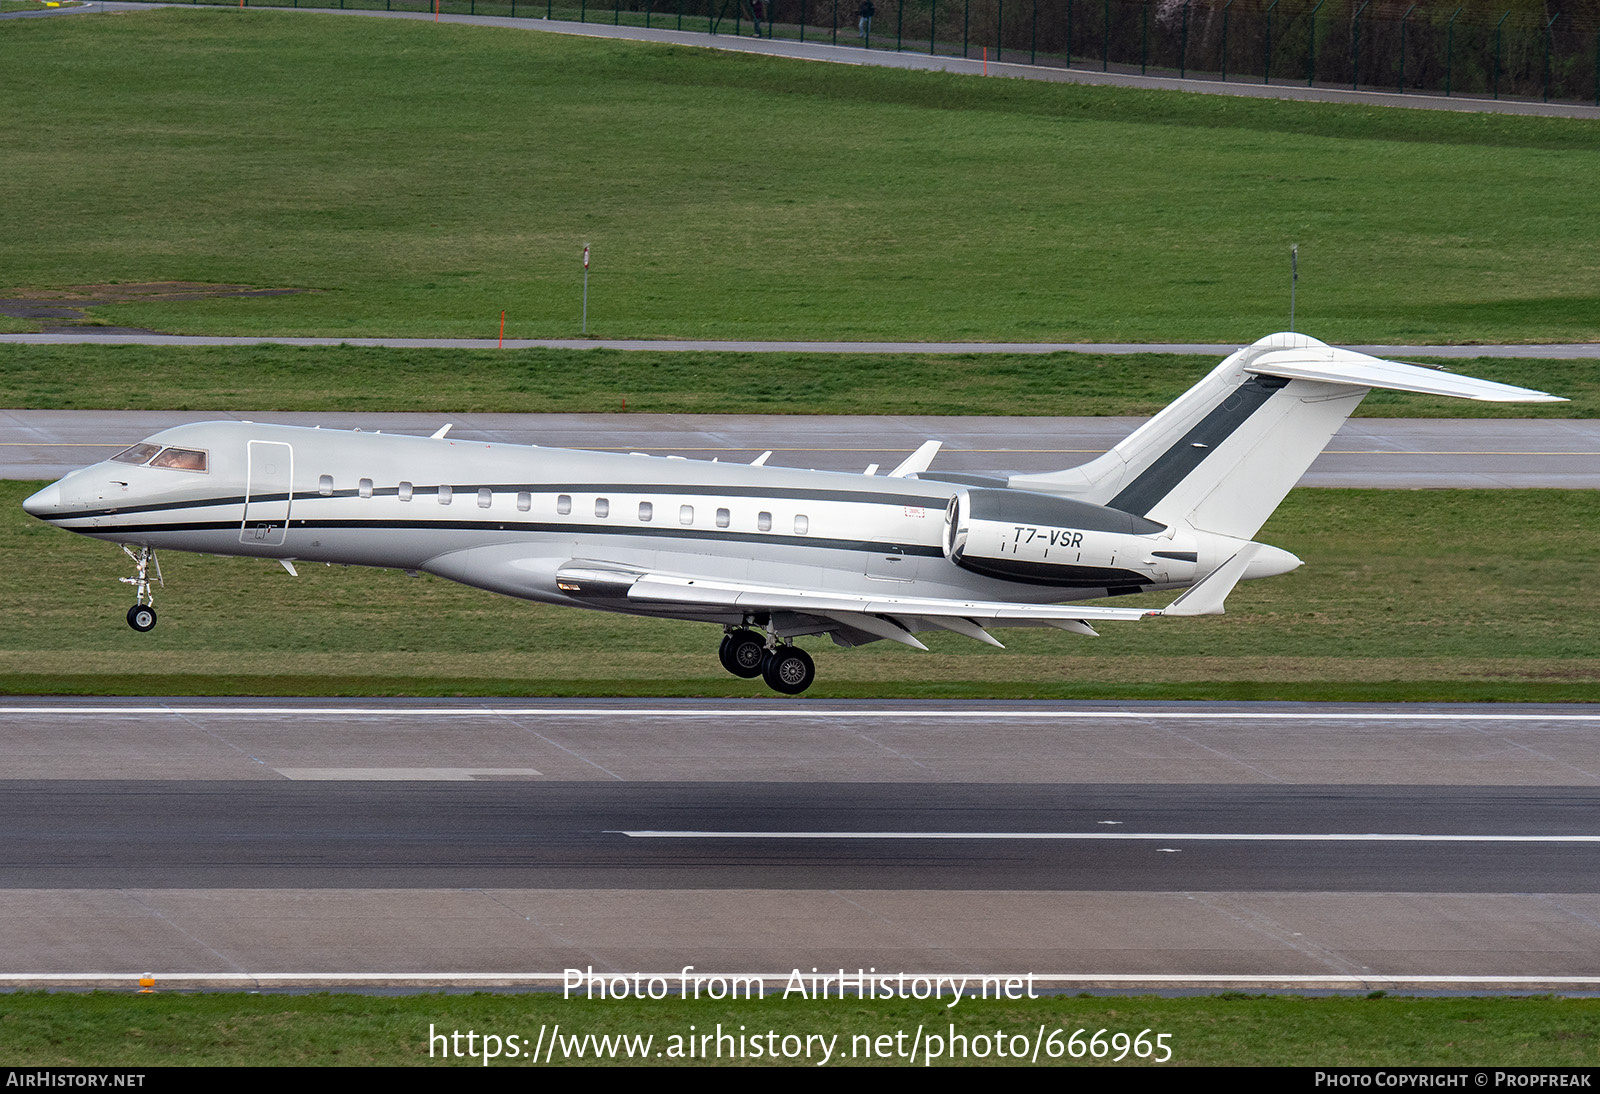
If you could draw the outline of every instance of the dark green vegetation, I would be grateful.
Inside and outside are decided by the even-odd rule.
[[[272,346],[226,347],[51,346],[0,345],[0,405],[47,409],[146,409],[208,411],[306,411],[569,412],[858,414],[1091,415],[1147,415],[1165,406],[1216,365],[1215,358],[1152,354],[1121,356],[1080,354],[878,355],[692,353],[606,350],[455,350]],[[1559,404],[1504,404],[1373,392],[1358,413],[1384,417],[1600,417],[1600,371],[1592,361],[1485,359],[1443,362],[1451,371],[1559,393],[1572,401]]]
[[[1600,1003],[1593,999],[1215,996],[1204,998],[1053,997],[1013,1002],[966,1000],[951,1010],[940,1003],[779,1000],[728,1003],[672,999],[656,1002],[565,1001],[555,994],[381,997],[342,995],[89,995],[14,994],[0,997],[0,1053],[14,1066],[306,1065],[443,1064],[480,1067],[483,1061],[443,1059],[441,1042],[429,1060],[429,1032],[460,1032],[463,1053],[468,1031],[535,1040],[558,1022],[563,1036],[652,1036],[647,1058],[670,1052],[690,1032],[745,1031],[746,1036],[837,1035],[833,1064],[865,1064],[869,1043],[905,1031],[900,1050],[908,1053],[918,1026],[948,1039],[950,1027],[966,1038],[1028,1035],[1060,1029],[1062,1045],[1080,1028],[1086,1042],[1098,1031],[1170,1035],[1173,1065],[1387,1065],[1592,1066],[1600,1036]],[[989,1047],[987,1059],[966,1061],[992,1065],[1030,1062],[997,1058]],[[878,1062],[905,1066],[905,1056]],[[518,1058],[495,1066],[526,1065]]]
[[[1301,491],[1294,492],[1258,537],[1299,554],[1307,564],[1294,574],[1240,586],[1225,616],[1104,626],[1099,639],[1029,629],[1000,632],[1009,649],[999,652],[950,634],[927,635],[930,654],[879,643],[850,652],[810,639],[820,674],[811,696],[1230,698],[1418,700],[1593,700],[1600,684],[1600,583],[1584,579],[1600,566],[1600,495],[1585,491]],[[121,617],[132,600],[115,579],[132,570],[119,549],[51,528],[21,513],[19,501],[38,484],[0,485],[0,556],[13,561],[0,575],[7,624],[0,639],[0,689],[12,693],[404,695],[766,695],[764,688],[726,675],[715,662],[716,628],[525,603],[426,577],[304,564],[297,580],[270,561],[163,555],[168,588],[156,590],[161,623],[151,634],[135,634]]]
[[[594,244],[589,333],[604,336],[1246,341],[1286,325],[1287,248],[1301,244],[1300,327],[1329,341],[1559,341],[1600,339],[1600,289],[1591,245],[1600,123],[1217,98],[852,68],[498,29],[213,9],[30,20],[8,26],[0,178],[9,212],[0,247],[7,292],[163,280],[312,290],[296,295],[119,304],[97,312],[105,320],[173,331],[492,336],[504,308],[509,336],[573,335],[579,327],[581,246]]]

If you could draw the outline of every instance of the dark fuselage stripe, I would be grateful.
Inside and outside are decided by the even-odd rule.
[[[859,491],[828,491],[819,489],[736,487],[732,486],[594,483],[544,484],[473,484],[463,485],[447,484],[454,494],[471,495],[486,487],[497,494],[525,492],[543,494],[579,493],[584,494],[624,494],[632,496],[694,496],[756,498],[828,502],[841,502],[943,509],[949,500],[945,495],[930,496]],[[213,498],[56,512],[39,515],[46,520],[153,513],[174,510],[246,504],[245,494]],[[329,494],[313,491],[249,494],[249,504],[310,501],[327,497],[348,498],[360,496],[359,489],[338,489]],[[413,487],[413,496],[437,496],[439,485]],[[374,488],[372,497],[398,496],[398,487]]]

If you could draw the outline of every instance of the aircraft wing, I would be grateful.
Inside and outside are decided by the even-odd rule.
[[[1059,604],[1036,604],[887,595],[871,595],[768,585],[710,577],[620,571],[600,564],[571,563],[557,573],[558,582],[575,592],[605,587],[640,605],[683,605],[754,612],[795,612],[835,621],[845,631],[893,640],[922,649],[927,648],[910,634],[916,622],[1000,646],[983,627],[1046,625],[1094,636],[1090,621],[1135,621],[1149,616],[1221,614],[1225,600],[1255,554],[1258,545],[1250,544],[1166,607],[1151,609]]]

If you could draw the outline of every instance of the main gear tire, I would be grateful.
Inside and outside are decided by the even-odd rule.
[[[815,680],[815,668],[813,660],[804,650],[794,646],[781,646],[769,652],[763,660],[762,673],[765,683],[774,690],[786,694],[798,694],[806,690]]]

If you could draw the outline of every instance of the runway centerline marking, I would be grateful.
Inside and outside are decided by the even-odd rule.
[[[1316,842],[1485,843],[1600,843],[1600,835],[1413,834],[1403,833],[1137,833],[1115,832],[833,832],[614,830],[606,832],[636,838],[698,839],[853,840],[991,840],[1219,842]]]

